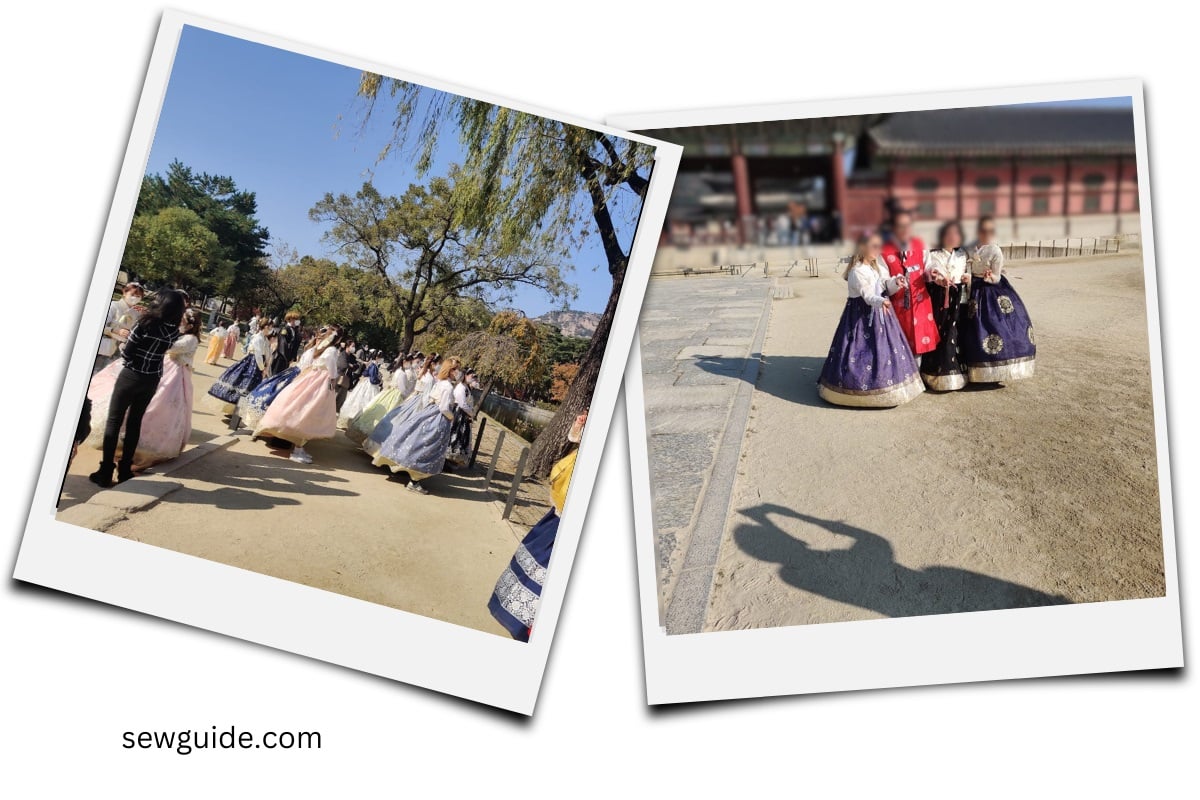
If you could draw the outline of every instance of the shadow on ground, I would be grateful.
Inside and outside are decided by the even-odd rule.
[[[759,370],[750,372],[749,379],[756,381],[755,388],[789,402],[816,407],[831,408],[834,407],[819,398],[817,384],[824,362],[824,358],[811,356],[767,355],[758,358],[757,354],[751,354],[750,360],[760,360]],[[694,362],[695,366],[711,374],[737,379],[745,377],[746,358],[727,357],[697,356]]]
[[[780,564],[779,577],[794,587],[843,603],[876,612],[889,618],[1042,606],[1069,603],[1066,597],[1048,594],[1023,585],[960,568],[937,566],[914,570],[895,562],[892,546],[883,536],[837,521],[810,516],[776,504],[765,504],[738,512],[751,521],[737,526],[732,536],[740,549],[755,559]],[[848,549],[816,550],[775,523],[772,516],[793,519],[854,540]]]

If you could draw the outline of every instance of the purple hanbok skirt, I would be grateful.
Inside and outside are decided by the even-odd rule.
[[[1002,275],[999,282],[994,284],[979,280],[973,282],[969,303],[960,323],[961,358],[966,368],[968,381],[981,383],[1002,382],[1032,377],[1034,373],[1036,351],[1033,326],[1024,304],[1006,277]]]
[[[894,407],[910,401],[924,391],[916,360],[894,314],[872,308],[863,298],[849,298],[835,334],[819,380],[819,394],[825,401],[838,405],[857,407]]]

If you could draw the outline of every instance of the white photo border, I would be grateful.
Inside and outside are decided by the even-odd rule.
[[[1178,667],[1184,666],[1160,323],[1142,81],[1129,79],[1049,85],[612,116],[606,122],[632,131],[690,126],[1130,96],[1133,106],[1161,518],[1166,596],[1155,598],[668,636],[660,624],[640,343],[635,337],[625,379],[647,700],[650,705],[754,697]]]
[[[607,434],[681,153],[683,148],[453,84],[170,9],[162,17],[92,278],[14,571],[15,578],[527,715],[533,712]],[[652,145],[656,153],[622,291],[590,410],[591,423],[584,435],[541,599],[537,625],[526,643],[56,521],[56,502],[104,320],[183,27],[191,26],[359,69],[375,72]]]

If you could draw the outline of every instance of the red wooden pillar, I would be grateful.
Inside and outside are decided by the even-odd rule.
[[[731,164],[736,202],[737,226],[740,244],[744,244],[753,237],[753,231],[747,231],[748,218],[754,213],[752,192],[747,159],[739,150],[736,142],[732,142]]]
[[[1062,212],[1064,219],[1065,234],[1069,237],[1070,233],[1070,198],[1072,171],[1071,158],[1067,156],[1064,160],[1065,165],[1062,198]]]
[[[956,206],[955,219],[961,221],[963,217],[963,188],[964,174],[961,158],[955,158],[955,200]]]
[[[844,231],[847,224],[847,185],[844,158],[844,136],[839,133],[834,135],[833,142],[832,182],[833,196],[833,209],[837,211]]]
[[[1113,207],[1115,218],[1115,228],[1117,233],[1121,233],[1122,194],[1123,184],[1124,160],[1123,156],[1118,155],[1116,161],[1116,183],[1114,193],[1114,200]]]
[[[1010,215],[1012,230],[1012,236],[1014,241],[1018,234],[1018,223],[1017,219],[1018,209],[1017,198],[1019,174],[1018,169],[1017,160],[1014,155],[1010,161],[1010,186],[1009,190],[1010,196]]]

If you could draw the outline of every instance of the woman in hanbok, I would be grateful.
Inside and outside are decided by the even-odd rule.
[[[222,322],[218,322],[217,326],[209,332],[209,343],[206,355],[205,363],[209,365],[217,365],[223,352],[227,330]]]
[[[247,349],[247,354],[239,361],[225,370],[209,389],[208,394],[222,404],[222,412],[232,415],[241,400],[245,397],[262,382],[268,371],[270,360],[270,347],[268,336],[272,330],[268,320],[264,319],[260,322],[259,329],[250,340]]]
[[[177,457],[190,439],[193,408],[192,363],[199,343],[200,315],[196,309],[187,309],[179,326],[181,336],[165,351],[162,376],[142,419],[140,434],[132,461],[132,468],[138,471]],[[115,378],[121,367],[120,361],[93,377],[88,393],[93,413],[97,418],[106,418]],[[83,443],[96,449],[102,449],[104,430],[98,427],[88,434]],[[124,430],[122,426],[122,440],[117,452],[122,452]]]
[[[458,358],[448,358],[443,361],[435,384],[422,405],[403,421],[390,427],[389,435],[380,442],[372,462],[376,466],[387,466],[393,473],[406,472],[410,478],[408,489],[423,495],[429,492],[420,484],[424,479],[443,472],[452,426],[454,408],[453,399],[453,381],[461,378]]]
[[[226,358],[233,359],[235,356],[235,349],[241,335],[240,326],[237,321],[232,321],[226,332],[223,355]]]
[[[378,394],[362,411],[350,421],[345,430],[347,437],[361,446],[372,433],[383,418],[402,404],[412,394],[407,361],[404,361],[393,373],[389,386]]]
[[[934,391],[945,392],[962,389],[967,383],[960,358],[959,324],[970,290],[970,276],[961,225],[955,220],[942,225],[939,231],[937,248],[929,252],[926,259],[925,276],[931,299],[939,337],[937,347],[922,356],[920,373],[928,388]]]
[[[471,434],[472,422],[476,414],[472,390],[479,388],[476,370],[470,369],[465,371],[463,379],[457,383],[454,389],[454,399],[456,410],[451,439],[450,450],[452,456],[464,457],[469,453],[471,446]]]
[[[293,447],[290,457],[293,462],[308,464],[313,461],[304,446],[312,440],[332,438],[337,430],[336,389],[339,328],[331,325],[319,330],[317,343],[303,353],[298,364],[300,374],[281,390],[268,407],[252,433],[254,438],[274,437],[292,443]]]
[[[405,399],[396,401],[390,409],[379,413],[380,409],[376,407],[361,419],[352,423],[351,428],[356,432],[363,432],[364,438],[361,442],[363,449],[373,457],[379,454],[381,445],[391,436],[393,429],[409,418],[414,413],[424,407],[429,393],[436,381],[436,375],[432,370],[435,358],[429,355],[411,385],[412,389]]]
[[[381,360],[377,351],[367,354],[369,360],[363,370],[362,375],[358,381],[350,391],[339,412],[339,426],[344,428],[374,401],[383,390],[383,376]]]
[[[285,387],[291,383],[300,373],[300,367],[295,365],[288,366],[280,355],[280,350],[288,345],[277,329],[274,339],[274,348],[271,359],[270,375],[238,402],[238,413],[243,426],[253,431],[259,424],[268,407]],[[293,328],[291,335],[298,334]]]
[[[892,309],[913,353],[919,356],[936,348],[939,338],[925,276],[927,253],[924,242],[912,233],[912,216],[908,211],[898,210],[893,214],[891,236],[882,244],[880,253],[890,275],[905,277],[904,285],[891,295]]]
[[[819,379],[819,396],[831,404],[856,407],[894,407],[910,401],[924,391],[916,361],[885,293],[905,288],[905,275],[888,276],[888,270],[880,259],[881,240],[877,234],[867,234],[860,238],[844,277],[847,282],[848,298]]]
[[[501,575],[488,602],[488,609],[495,619],[517,640],[527,642],[534,624],[559,522],[565,503],[578,448],[576,447],[554,465],[549,476],[552,505],[542,519],[532,527],[517,548],[508,566]],[[587,415],[587,410],[577,417],[568,434],[568,440],[576,445],[580,442]]]
[[[971,249],[970,266],[972,276],[970,298],[966,312],[960,322],[962,357],[969,381],[973,383],[996,383],[1032,377],[1034,373],[1036,350],[1032,323],[1022,300],[1003,273],[1004,254],[994,242],[996,228],[994,218],[982,217],[978,224],[978,243]]]

